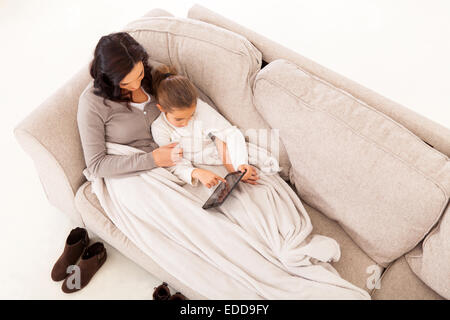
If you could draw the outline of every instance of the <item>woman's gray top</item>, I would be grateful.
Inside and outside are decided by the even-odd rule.
[[[89,173],[95,177],[107,177],[137,174],[157,167],[151,152],[159,146],[152,139],[150,127],[152,122],[159,116],[160,112],[156,105],[155,97],[150,94],[150,101],[145,104],[143,110],[132,106],[131,111],[127,109],[126,103],[114,102],[106,98],[106,102],[110,107],[104,105],[103,98],[94,94],[93,79],[80,96],[77,115],[77,121],[86,165]],[[131,155],[110,155],[106,153],[106,142],[110,142],[128,145],[145,151],[145,153],[138,153]]]

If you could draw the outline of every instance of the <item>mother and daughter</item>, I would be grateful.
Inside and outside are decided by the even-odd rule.
[[[199,181],[208,188],[214,186],[224,179],[211,171],[192,167],[192,163],[223,164],[228,171],[247,171],[241,181],[251,184],[256,184],[259,177],[255,168],[248,164],[247,151],[242,133],[199,97],[195,87],[188,78],[178,74],[174,67],[162,65],[155,69],[148,65],[148,55],[144,48],[127,33],[119,32],[102,37],[96,47],[93,60],[90,66],[90,74],[94,80],[81,95],[77,117],[80,136],[88,172],[91,176],[100,177],[129,176],[159,167],[165,167],[181,179],[193,185]],[[145,153],[128,156],[111,155],[107,153],[105,142],[119,143],[143,150]],[[209,137],[207,133],[215,133],[215,147]],[[227,146],[226,139],[233,144],[233,151]]]
[[[79,131],[87,168],[83,172],[92,183],[92,188],[109,218],[124,235],[168,273],[208,299],[325,299],[329,298],[350,299],[370,299],[366,292],[341,278],[329,262],[340,260],[340,250],[336,240],[312,233],[311,221],[298,196],[279,175],[258,174],[251,157],[242,133],[199,97],[199,93],[187,77],[178,74],[173,67],[161,65],[153,70],[147,63],[149,58],[144,48],[127,33],[119,32],[102,37],[96,47],[90,69],[93,80],[80,95],[77,117]],[[206,212],[201,207],[204,201],[199,195],[224,180],[222,176],[228,172],[239,170],[244,173],[243,182],[221,206]]]

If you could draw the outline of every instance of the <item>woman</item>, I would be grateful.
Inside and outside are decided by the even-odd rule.
[[[90,66],[90,74],[93,80],[82,93],[80,97],[77,118],[81,141],[88,172],[94,177],[106,177],[131,175],[158,167],[166,167],[174,165],[182,156],[182,148],[175,148],[176,142],[159,148],[154,142],[150,130],[150,125],[159,114],[158,110],[155,106],[154,91],[152,87],[151,66],[147,65],[148,55],[144,48],[127,33],[119,32],[103,36],[99,41],[94,52],[94,58]],[[105,142],[112,142],[128,145],[146,152],[130,156],[122,155],[108,155],[106,151]]]

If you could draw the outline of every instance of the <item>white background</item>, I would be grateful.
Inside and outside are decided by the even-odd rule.
[[[0,298],[84,298],[124,298],[151,299],[153,288],[161,282],[108,246],[109,259],[89,285],[76,294],[64,295],[59,288],[62,283],[52,283],[49,272],[62,251],[68,232],[75,226],[62,214],[48,204],[32,162],[15,141],[12,134],[13,127],[49,96],[92,58],[93,49],[101,36],[121,29],[125,24],[141,16],[153,8],[162,8],[179,17],[186,17],[188,10],[194,3],[198,3],[279,43],[445,126],[450,128],[450,0],[382,0],[374,1],[348,0],[246,1],[242,0],[212,1],[172,1],[168,0],[150,1],[125,0],[119,1],[94,0],[62,1],[0,1],[0,91],[2,116],[0,122],[2,155],[2,227],[0,249],[2,253],[0,268]]]

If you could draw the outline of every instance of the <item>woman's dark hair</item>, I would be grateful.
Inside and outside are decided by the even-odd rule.
[[[152,67],[148,65],[148,55],[146,51],[135,39],[125,32],[117,32],[101,37],[94,51],[94,57],[90,65],[90,74],[94,80],[95,94],[104,98],[103,102],[107,107],[106,99],[118,102],[127,102],[126,106],[130,111],[131,92],[122,93],[119,83],[133,68],[136,63],[142,61],[144,68],[144,77],[141,82],[141,85],[147,93],[154,95],[152,80]]]
[[[197,101],[198,95],[197,89],[187,77],[178,74],[175,67],[162,64],[155,68],[153,75],[153,86],[155,93],[156,100],[167,113],[175,109],[189,108]]]

